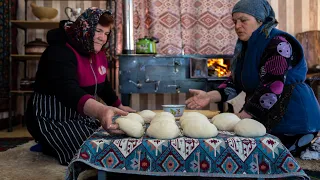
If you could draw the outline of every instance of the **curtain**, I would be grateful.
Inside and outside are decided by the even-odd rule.
[[[134,37],[135,43],[139,38],[143,38],[144,36],[157,37],[160,41],[157,45],[157,50],[158,54],[169,54],[173,55],[177,54],[181,54],[183,49],[185,54],[193,54],[210,55],[217,54],[232,55],[237,38],[237,37],[234,31],[234,26],[231,15],[231,11],[233,7],[238,0],[134,0]],[[122,50],[122,38],[123,34],[122,19],[122,1],[116,1],[117,13],[117,22],[116,26],[117,30],[117,43],[116,50],[117,54],[121,54]]]

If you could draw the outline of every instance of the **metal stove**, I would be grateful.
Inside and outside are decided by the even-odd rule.
[[[225,80],[227,79],[230,63],[232,56],[228,55],[213,55],[209,56],[195,55],[154,55],[132,54],[125,54],[119,56],[119,90],[121,94],[121,98],[124,105],[130,105],[130,95],[136,93],[187,93],[191,89],[200,89],[206,91],[214,89]],[[223,71],[214,72],[214,70],[219,70],[223,69]],[[224,63],[220,63],[222,58]],[[211,62],[215,60],[220,62]]]

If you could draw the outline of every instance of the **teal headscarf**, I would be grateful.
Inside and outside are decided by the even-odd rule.
[[[275,20],[275,15],[274,11],[270,5],[267,0],[240,0],[234,7],[232,11],[232,14],[238,12],[245,13],[250,15],[254,17],[258,20],[262,22],[263,22],[261,30],[259,33],[265,33],[267,39],[272,29],[277,26],[278,23],[276,19]],[[238,39],[234,52],[234,56],[232,60],[232,63],[231,70],[234,78],[236,67],[237,61],[240,57],[242,49],[242,41]]]

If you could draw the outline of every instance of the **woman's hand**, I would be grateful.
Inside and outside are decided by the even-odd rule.
[[[204,91],[200,90],[190,89],[189,92],[193,94],[193,97],[190,98],[185,101],[187,102],[185,102],[188,108],[193,109],[200,109],[204,107],[210,103],[210,99],[211,99],[209,95]]]
[[[118,108],[126,112],[133,113],[137,111],[128,106],[123,106],[122,104],[118,106]]]
[[[251,119],[252,117],[252,116],[243,110],[244,111],[242,111],[239,113],[234,113],[241,119],[247,118]]]
[[[124,116],[128,115],[128,113],[117,108],[109,106],[106,106],[99,116],[99,119],[102,127],[108,132],[112,134],[123,134],[125,133],[121,130],[119,130],[119,128],[118,124],[112,122],[112,120],[113,116],[118,115]]]

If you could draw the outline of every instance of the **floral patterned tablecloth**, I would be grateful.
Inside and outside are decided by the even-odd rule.
[[[228,132],[219,132],[218,136],[208,139],[196,139],[185,137],[180,137],[170,140],[160,140],[151,138],[146,136],[139,139],[131,138],[124,136],[110,136],[104,129],[100,129],[85,141],[68,167],[66,179],[76,179],[80,173],[89,167],[108,172],[128,173],[145,175],[166,176],[192,176],[215,177],[246,178],[276,178],[297,177],[303,179],[309,179],[292,155],[276,137],[269,134],[261,137],[251,138],[247,138],[236,136],[232,133]]]

